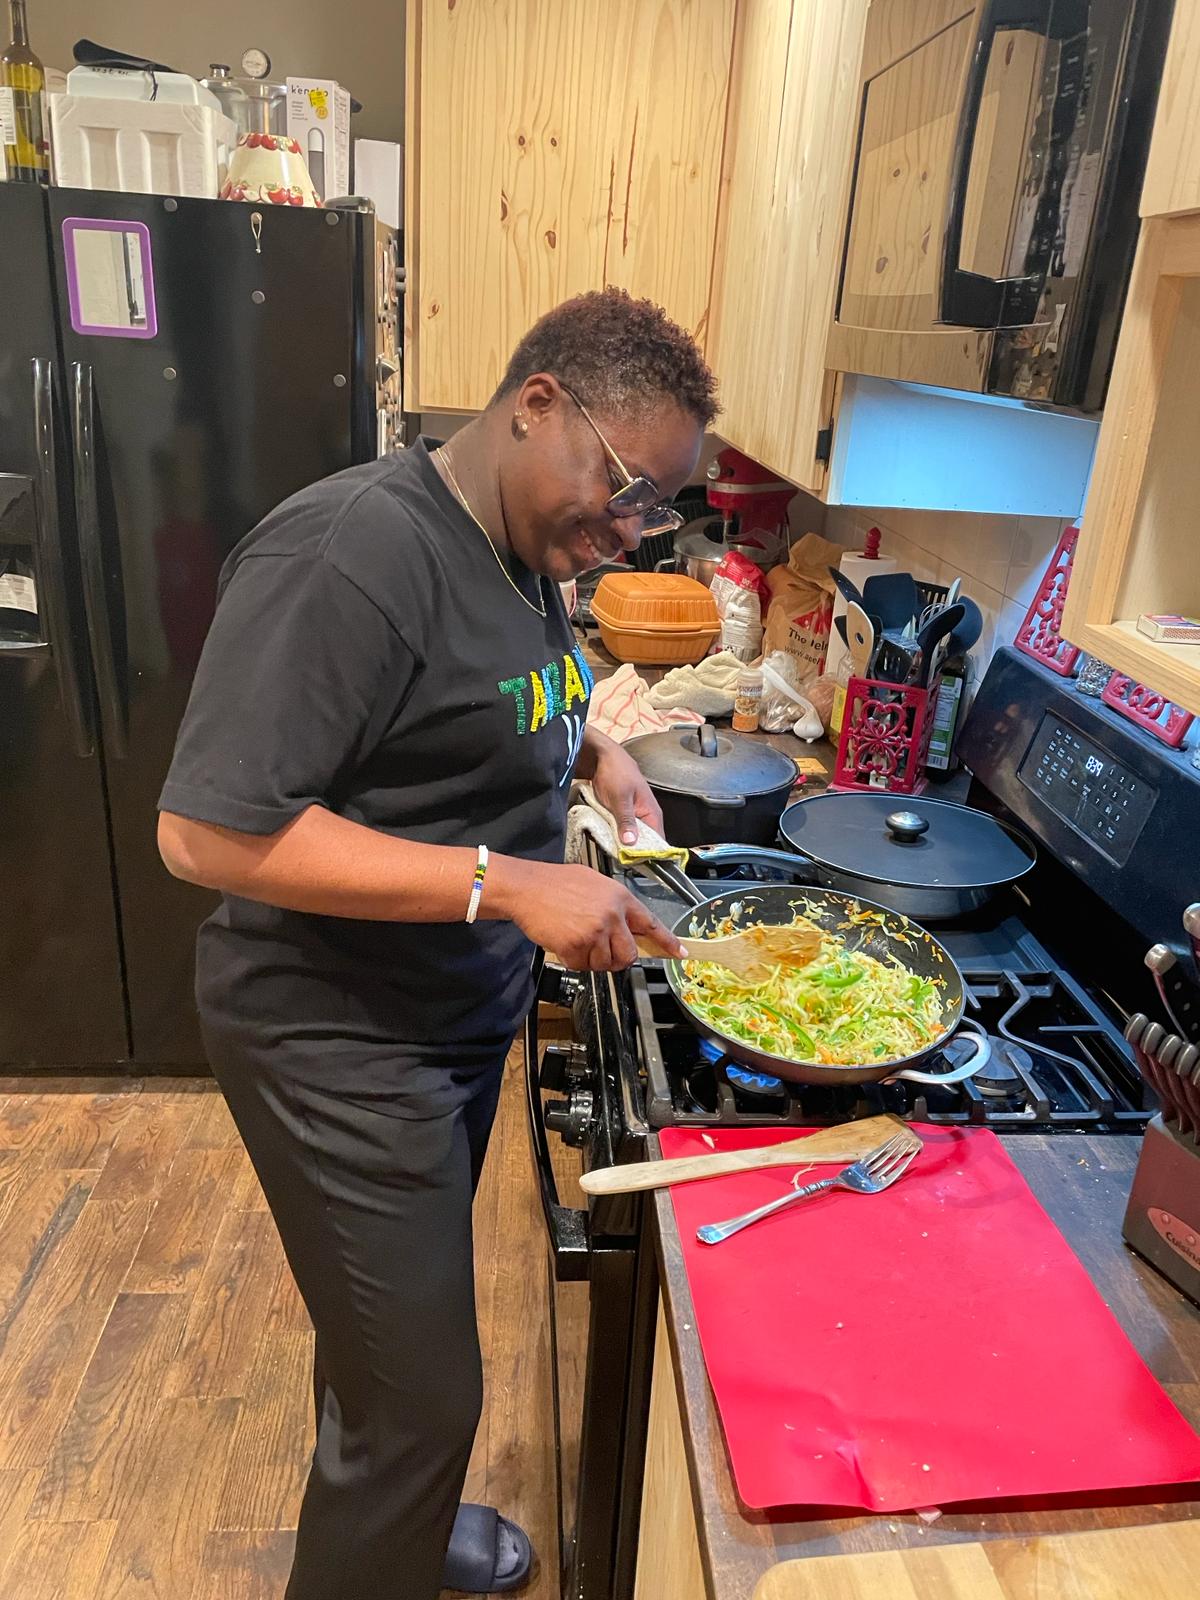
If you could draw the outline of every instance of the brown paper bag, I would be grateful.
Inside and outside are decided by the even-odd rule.
[[[763,644],[764,656],[781,649],[797,660],[800,686],[805,693],[823,672],[832,623],[834,582],[827,568],[839,564],[842,548],[813,533],[802,536],[792,546],[787,565],[774,568],[766,577],[771,593]]]

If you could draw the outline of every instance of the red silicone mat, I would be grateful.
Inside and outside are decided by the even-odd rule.
[[[738,1491],[747,1506],[822,1505],[893,1511],[971,1501],[1200,1481],[1200,1440],[1144,1365],[1071,1250],[992,1133],[920,1127],[924,1149],[902,1181],[873,1198],[835,1192],[808,1200],[713,1247],[698,1243],[696,1227],[740,1213],[787,1191],[790,1168],[676,1186],[673,1199],[703,1352],[724,1428]],[[797,1133],[671,1131],[659,1134],[664,1155],[672,1157],[764,1145]]]

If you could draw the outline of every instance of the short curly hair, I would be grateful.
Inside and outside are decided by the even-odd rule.
[[[650,299],[636,299],[623,289],[612,287],[575,296],[546,313],[518,343],[491,404],[495,404],[535,373],[548,372],[557,377],[590,408],[611,414],[618,411],[644,412],[646,407],[667,396],[707,428],[719,412],[715,379],[693,338]]]

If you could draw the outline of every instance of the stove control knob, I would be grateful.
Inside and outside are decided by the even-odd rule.
[[[557,967],[547,966],[543,972],[538,991],[538,997],[542,1002],[569,1010],[579,997],[586,992],[586,980],[581,976]]]
[[[560,1134],[566,1144],[578,1148],[584,1144],[592,1121],[594,1105],[592,1091],[585,1089],[576,1089],[571,1092],[568,1101],[550,1101],[545,1103],[544,1114],[546,1127]]]
[[[591,1073],[587,1060],[586,1050],[580,1045],[563,1042],[549,1044],[543,1051],[539,1076],[539,1083],[542,1088],[558,1091],[570,1091],[591,1081]]]

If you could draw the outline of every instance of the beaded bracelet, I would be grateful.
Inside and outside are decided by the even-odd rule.
[[[473,879],[465,921],[472,925],[477,919],[489,857],[488,847],[481,844],[478,848],[478,858]]]

